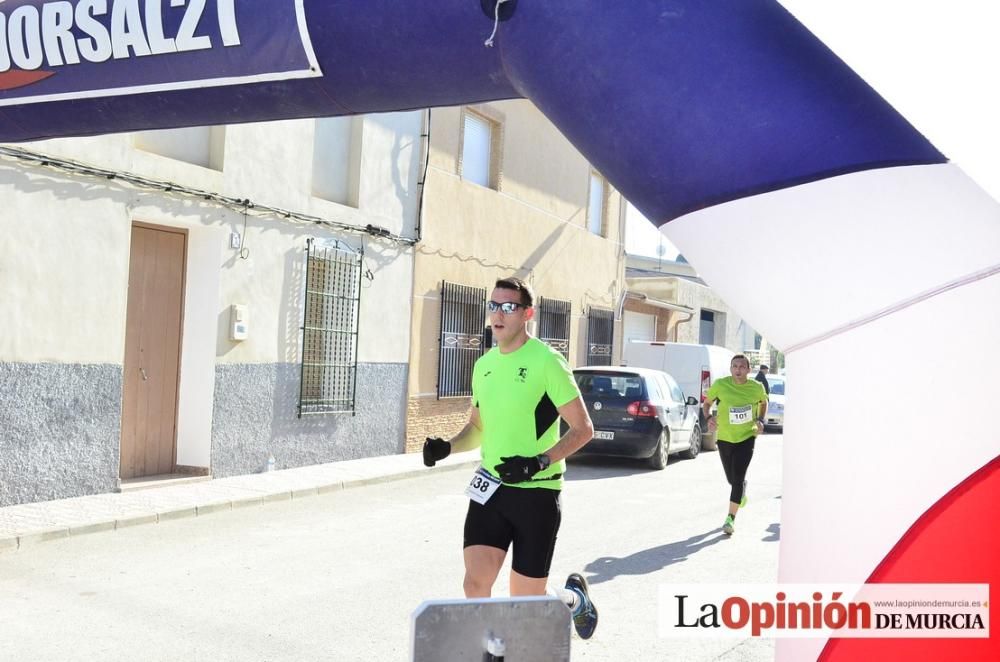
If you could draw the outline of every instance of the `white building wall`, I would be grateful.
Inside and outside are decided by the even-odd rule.
[[[0,357],[0,422],[10,423],[12,451],[0,464],[0,505],[103,491],[116,487],[131,225],[135,221],[188,229],[188,248],[177,428],[177,465],[210,468],[217,476],[253,471],[266,451],[276,455],[280,467],[403,450],[402,424],[409,340],[413,250],[409,245],[276,216],[228,208],[213,200],[140,187],[100,175],[70,174],[36,161],[0,157]],[[417,182],[422,161],[420,111],[356,118],[361,146],[356,171],[356,208],[312,196],[314,119],[223,127],[203,134],[224,139],[222,156],[209,161],[221,171],[138,149],[135,134],[46,141],[10,147],[293,211],[352,226],[376,225],[396,235],[413,236],[416,223]],[[300,423],[294,414],[301,335],[306,238],[342,242],[365,253],[363,285],[358,350],[358,393],[368,392],[363,373],[381,386],[359,400],[359,407],[399,408],[398,420],[387,426],[384,411],[350,417],[324,416]],[[250,338],[239,343],[228,340],[229,306],[235,302],[249,306]],[[255,402],[268,416],[268,425],[234,412],[245,402]],[[196,158],[198,150],[189,131],[174,155]],[[74,414],[74,398],[93,404],[87,424]],[[166,135],[138,139],[148,150],[164,144]],[[242,249],[230,248],[230,234],[243,234]],[[353,447],[336,440],[353,436]],[[61,385],[55,394],[44,382]]]

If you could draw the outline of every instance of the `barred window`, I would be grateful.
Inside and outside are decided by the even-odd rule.
[[[614,323],[614,313],[610,310],[590,307],[588,317],[588,346],[587,365],[612,365],[612,358]]]
[[[451,397],[464,397],[472,395],[472,375],[474,363],[485,352],[484,327],[486,316],[486,289],[471,287],[442,281],[438,392],[438,398]]]
[[[571,302],[541,297],[538,308],[539,322],[538,338],[559,352],[568,360],[569,356],[569,348],[571,309]]]
[[[306,287],[302,333],[302,355],[299,416],[335,413],[355,413],[355,401],[357,370],[357,350],[362,268],[362,254],[341,247],[339,243],[334,247],[317,245],[313,238],[307,241]]]

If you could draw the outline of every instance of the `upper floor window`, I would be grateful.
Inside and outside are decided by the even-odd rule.
[[[363,124],[363,117],[342,117],[320,118],[315,120],[315,129],[313,157],[312,192],[314,196],[345,205],[357,207],[360,171],[361,131]]]
[[[498,168],[497,147],[500,129],[496,123],[479,114],[466,110],[463,115],[462,151],[460,173],[462,178],[485,187],[498,189]]]
[[[592,172],[590,178],[589,201],[587,219],[588,227],[589,231],[597,235],[604,236],[605,232],[606,201],[607,195],[607,184],[605,179],[599,174]]]
[[[220,171],[223,169],[225,138],[225,126],[214,126],[212,127],[193,127],[137,132],[134,138],[135,146],[139,149],[173,159]]]

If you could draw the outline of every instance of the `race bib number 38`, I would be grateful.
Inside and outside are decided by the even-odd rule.
[[[500,480],[490,474],[480,466],[474,474],[470,482],[465,491],[466,496],[480,504],[485,504],[492,496],[501,484]]]
[[[745,405],[747,406],[729,408],[729,424],[736,425],[748,423],[752,420],[752,405]]]

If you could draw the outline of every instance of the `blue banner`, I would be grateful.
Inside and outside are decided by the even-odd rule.
[[[301,0],[270,0],[255,2],[248,0],[8,0],[0,4],[0,106],[303,78],[321,75],[307,31]]]

